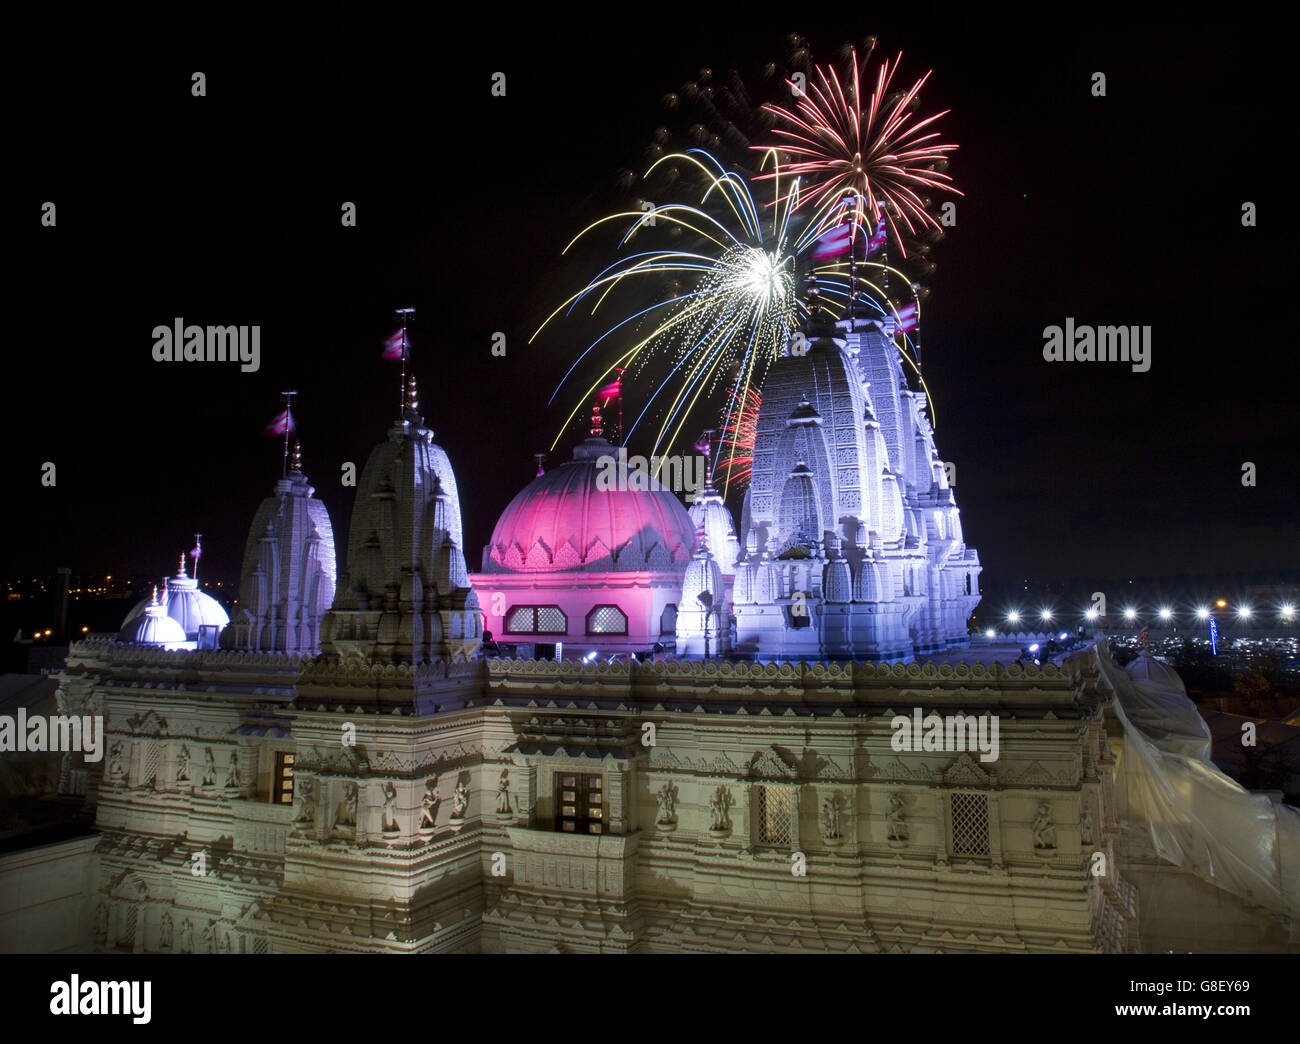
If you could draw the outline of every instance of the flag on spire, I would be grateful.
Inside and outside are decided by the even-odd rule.
[[[405,349],[408,345],[405,327],[399,329],[383,342],[384,346],[383,358],[390,360],[400,360],[404,358]]]
[[[600,388],[597,393],[597,399],[602,406],[608,405],[609,402],[618,398],[621,394],[621,378]]]
[[[896,310],[893,315],[898,330],[906,333],[916,329],[918,322],[918,306],[914,302],[901,309]]]
[[[296,430],[290,409],[286,407],[281,413],[277,414],[265,430],[264,435],[279,436],[285,435]]]

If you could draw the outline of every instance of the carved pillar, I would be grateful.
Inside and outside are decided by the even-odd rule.
[[[625,764],[611,766],[612,770],[607,773],[608,785],[608,833],[621,835],[627,832],[627,773]]]

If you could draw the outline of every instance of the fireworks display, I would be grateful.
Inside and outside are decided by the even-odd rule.
[[[689,128],[688,139],[737,156],[730,164],[700,147],[668,153],[669,131],[660,127],[640,182],[629,172],[624,186],[660,200],[657,206],[636,197],[629,207],[590,224],[565,247],[564,253],[608,230],[617,231],[617,258],[547,316],[532,339],[558,319],[595,321],[599,333],[574,360],[552,394],[573,403],[550,448],[554,449],[600,390],[620,376],[620,436],[624,445],[636,434],[655,456],[708,427],[721,427],[725,449],[717,467],[728,489],[746,485],[763,379],[805,318],[804,281],[815,274],[821,307],[837,318],[851,313],[860,318],[892,318],[900,355],[921,386],[917,330],[925,288],[888,259],[891,245],[921,273],[933,269],[924,256],[942,234],[924,191],[943,190],[959,194],[943,167],[956,145],[941,143],[933,125],[944,113],[922,118],[915,114],[928,73],[903,91],[892,87],[902,55],[867,76],[874,39],[861,52],[846,44],[837,64],[815,65],[803,38],[792,38],[788,66],[764,68],[767,99],[795,96],[792,107],[757,100],[734,71],[723,84],[708,70],[664,100],[669,109],[690,107],[705,119]],[[623,387],[628,389],[628,430],[622,428]],[[875,86],[868,98],[861,94],[863,80]]]
[[[855,50],[851,55],[850,80],[844,84],[834,66],[819,66],[793,108],[769,106],[778,121],[772,133],[793,160],[786,173],[804,178],[807,186],[801,204],[812,207],[825,219],[846,195],[857,201],[856,221],[875,227],[874,215],[883,214],[902,253],[907,256],[899,221],[913,237],[924,228],[940,228],[921,192],[932,188],[959,194],[945,170],[948,155],[958,146],[941,142],[932,125],[947,112],[916,119],[915,111],[920,91],[931,74],[927,73],[905,90],[889,94],[902,54],[878,67],[874,90],[864,104],[860,85],[870,59],[870,51],[860,63]]]
[[[614,309],[613,297],[628,283],[652,280],[658,290],[650,305],[622,318],[593,341],[568,370],[556,391],[557,395],[585,359],[620,335],[603,370],[580,396],[556,438],[556,443],[595,391],[622,367],[634,379],[652,367],[654,391],[647,395],[624,438],[630,438],[644,420],[658,422],[651,453],[676,442],[697,407],[713,407],[724,386],[735,401],[743,401],[749,389],[759,387],[769,365],[783,350],[807,309],[797,292],[796,259],[817,242],[810,229],[796,235],[788,220],[799,199],[797,180],[784,191],[781,202],[763,214],[745,177],[724,167],[708,153],[693,151],[660,159],[692,162],[708,176],[699,200],[613,214],[585,228],[565,250],[600,226],[613,222],[627,223],[619,245],[626,248],[637,236],[654,237],[677,231],[687,233],[699,249],[679,247],[632,252],[603,271],[554,311],[541,326],[589,301],[593,315],[603,306]],[[847,299],[848,283],[834,279],[823,288],[830,298]],[[774,186],[783,186],[779,171],[774,171]]]

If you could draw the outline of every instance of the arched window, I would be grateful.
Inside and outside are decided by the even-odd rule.
[[[567,633],[567,617],[558,606],[526,606],[511,606],[504,617],[504,631],[509,634],[553,634],[562,635]]]
[[[624,635],[628,634],[627,617],[616,605],[603,605],[592,608],[587,617],[587,635]]]
[[[661,637],[675,635],[676,624],[677,620],[677,605],[671,603],[666,605],[661,615]]]

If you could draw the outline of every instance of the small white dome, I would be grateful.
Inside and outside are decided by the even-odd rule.
[[[229,622],[229,616],[217,600],[198,590],[197,579],[181,576],[169,580],[167,607],[168,616],[179,624],[190,639],[197,637],[200,627],[210,625],[223,629]]]
[[[181,625],[168,615],[166,606],[156,603],[146,603],[144,611],[133,619],[128,621],[118,635],[118,640],[129,643],[170,647],[186,645],[187,637]]]

